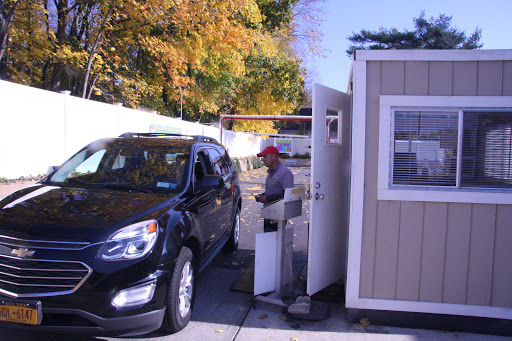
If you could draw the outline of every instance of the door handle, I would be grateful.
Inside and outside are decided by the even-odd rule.
[[[324,196],[325,198],[324,194],[315,193],[315,199],[318,200],[324,200]]]

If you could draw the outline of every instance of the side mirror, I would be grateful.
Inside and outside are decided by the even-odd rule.
[[[200,184],[199,189],[218,189],[223,187],[224,186],[224,182],[222,177],[213,175],[205,175],[202,180]]]

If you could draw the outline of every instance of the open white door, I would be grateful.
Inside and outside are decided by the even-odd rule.
[[[310,225],[308,251],[308,263],[307,294],[312,295],[344,277],[346,266],[346,250],[348,210],[350,144],[350,97],[346,94],[315,83],[313,87],[312,162],[312,171]],[[332,118],[337,115],[337,119]]]

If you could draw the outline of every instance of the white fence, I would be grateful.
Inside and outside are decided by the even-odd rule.
[[[210,136],[220,141],[220,132],[219,128],[180,120],[146,112],[125,108],[121,106],[102,103],[20,85],[0,80],[0,176],[9,179],[32,175],[44,174],[50,165],[59,165],[82,147],[98,138],[118,136],[125,132],[150,132],[150,130],[160,130],[175,131],[182,134]],[[259,137],[249,134],[223,131],[223,143],[232,157],[240,157],[254,155],[261,151],[264,141]]]

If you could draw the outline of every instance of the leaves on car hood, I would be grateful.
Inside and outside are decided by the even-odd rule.
[[[3,200],[1,209],[5,216],[16,217],[36,224],[71,227],[75,226],[84,227],[101,227],[108,226],[142,212],[166,200],[171,199],[171,195],[166,195],[151,193],[121,191],[102,189],[81,189],[68,187],[48,186],[42,185],[23,190],[22,194],[10,196],[11,201]]]

